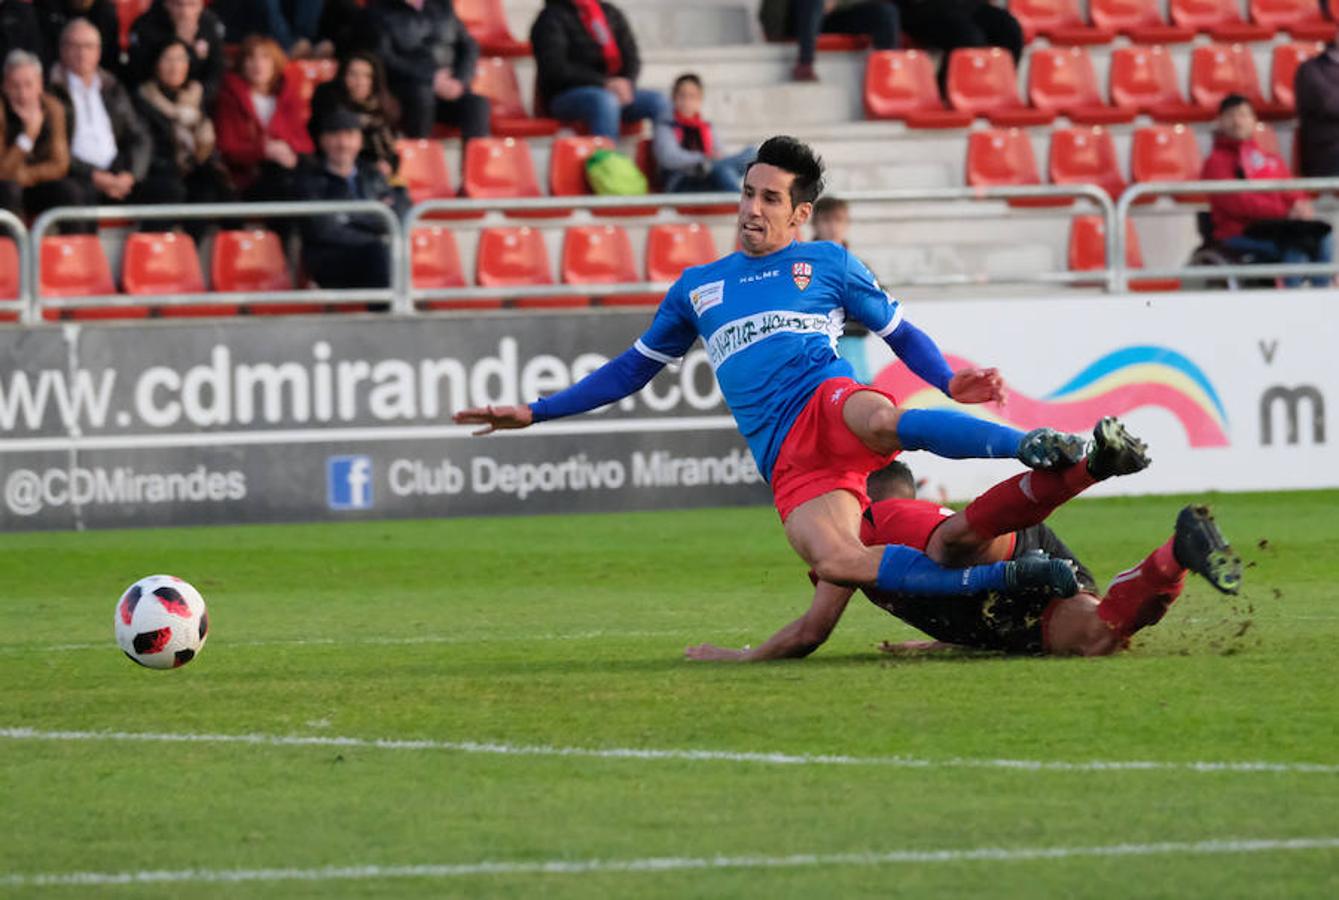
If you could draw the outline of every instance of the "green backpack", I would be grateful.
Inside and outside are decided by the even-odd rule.
[[[601,195],[616,195],[623,196],[648,194],[648,183],[646,177],[629,157],[613,150],[599,149],[592,153],[585,162],[585,171],[587,180],[594,193]]]

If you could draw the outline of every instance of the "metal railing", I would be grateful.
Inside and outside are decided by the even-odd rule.
[[[19,284],[17,297],[0,299],[0,310],[13,311],[19,314],[20,318],[26,319],[32,283],[32,274],[29,259],[30,236],[27,228],[21,219],[7,210],[0,209],[0,231],[7,231],[15,242],[19,267]]]
[[[1326,192],[1339,191],[1339,177],[1219,181],[1155,182],[1132,184],[1123,192],[1115,206],[1116,227],[1107,229],[1107,255],[1109,272],[1108,291],[1122,292],[1127,290],[1132,276],[1138,279],[1189,278],[1201,277],[1209,280],[1242,277],[1298,277],[1339,274],[1339,262],[1295,264],[1285,263],[1160,267],[1132,269],[1126,263],[1126,229],[1132,206],[1142,198],[1170,195],[1224,194],[1287,191]]]
[[[32,227],[27,254],[30,283],[24,321],[39,322],[43,307],[68,308],[95,306],[121,306],[215,304],[222,302],[242,304],[267,304],[290,303],[317,305],[365,301],[389,303],[397,312],[410,312],[402,278],[405,270],[401,257],[407,252],[401,223],[392,209],[379,201],[335,201],[140,205],[85,207],[58,207],[41,214]],[[167,295],[131,295],[121,294],[65,297],[41,296],[41,242],[56,223],[110,219],[163,220],[305,218],[333,214],[373,214],[384,220],[390,256],[391,283],[386,288],[318,289],[305,290],[178,293]]]
[[[433,214],[446,214],[453,229],[481,230],[498,224],[477,217],[487,213],[511,214],[510,224],[525,222],[527,214],[534,217],[532,227],[543,227],[542,213],[575,210],[591,211],[648,210],[644,218],[657,216],[666,211],[720,208],[732,210],[740,199],[735,193],[688,193],[613,197],[576,196],[494,200],[433,200],[418,204],[409,213],[403,229],[412,242],[414,230]],[[1085,201],[1097,207],[1105,223],[1108,257],[1115,248],[1113,243],[1114,205],[1106,192],[1092,185],[1041,185],[975,188],[919,188],[855,191],[842,194],[848,203],[929,203],[1025,200]],[[601,296],[664,293],[670,283],[641,281],[592,284],[558,284],[512,287],[416,288],[412,280],[412,254],[404,254],[402,282],[408,286],[410,307],[426,301],[462,301],[497,297],[503,292],[508,298]],[[877,273],[885,284],[917,286],[1002,283],[1010,279],[965,275],[923,276],[900,278],[894,273]],[[1023,282],[1065,284],[1103,282],[1109,289],[1113,275],[1110,270],[1036,273],[1015,280]],[[1055,214],[1070,215],[1066,207],[1055,206]],[[955,212],[946,212],[938,218],[956,218]]]

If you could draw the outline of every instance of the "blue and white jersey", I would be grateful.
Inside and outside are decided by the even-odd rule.
[[[798,415],[824,379],[855,376],[851,366],[837,355],[836,346],[848,314],[885,338],[897,328],[902,318],[898,303],[886,295],[868,269],[844,248],[830,242],[794,243],[765,257],[750,257],[739,251],[705,266],[688,268],[668,292],[651,325],[634,346],[646,357],[666,364],[680,358],[700,335],[724,397],[764,477],[769,479],[780,447]]]

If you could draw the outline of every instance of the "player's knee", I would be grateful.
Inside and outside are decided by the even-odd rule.
[[[897,438],[897,428],[901,413],[899,409],[890,405],[877,407],[870,415],[869,423],[870,431],[882,440],[896,442]]]
[[[873,581],[865,570],[867,566],[864,554],[847,550],[836,550],[823,555],[814,562],[813,568],[820,579],[829,583],[844,586],[858,586]]]

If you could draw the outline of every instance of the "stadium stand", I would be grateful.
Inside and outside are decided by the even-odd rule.
[[[655,282],[666,282],[676,280],[683,270],[691,266],[706,264],[717,257],[717,250],[709,230],[697,223],[656,224],[648,230],[646,250],[646,279]]]
[[[1007,7],[1023,27],[1025,40],[1031,42],[1038,36],[1044,37],[1053,44],[1062,46],[1104,44],[1111,43],[1115,32],[1089,24],[1085,19],[1078,0],[1013,0]]]
[[[1066,117],[1073,123],[1094,125],[1132,122],[1137,112],[1131,106],[1111,106],[1104,103],[1090,55],[1083,47],[1037,48],[1032,54],[1028,78],[1028,94],[1032,105],[1038,109],[1047,110]]]
[[[1181,89],[1172,55],[1165,47],[1159,45],[1145,46],[1116,47],[1110,58],[1110,91],[1113,104],[1124,107],[1132,107],[1159,122],[1204,122],[1213,118],[1215,111],[1187,102]]]
[[[1204,109],[1216,109],[1220,101],[1229,94],[1240,94],[1250,100],[1258,116],[1265,119],[1289,118],[1292,112],[1286,105],[1265,100],[1262,94],[1256,65],[1252,53],[1241,44],[1216,44],[1194,47],[1191,62],[1191,95],[1194,102]]]
[[[261,229],[219,231],[214,237],[211,265],[211,280],[215,291],[225,292],[285,291],[293,289],[294,283],[280,238],[275,232]]]
[[[1068,249],[1069,269],[1077,272],[1101,270],[1106,266],[1106,233],[1104,221],[1098,216],[1077,216],[1072,220]],[[1143,268],[1144,264],[1138,236],[1132,222],[1127,222],[1126,245],[1126,263],[1132,268]],[[1136,291],[1173,291],[1180,289],[1180,282],[1175,279],[1131,279],[1130,288]]]
[[[1250,14],[1253,21],[1273,32],[1286,32],[1295,39],[1301,41],[1317,40],[1326,41],[1333,39],[1335,32],[1335,23],[1324,16],[1321,11],[1321,3],[1310,0],[1250,0]]]
[[[1001,48],[960,48],[953,51],[950,59],[947,89],[951,105],[956,109],[988,118],[992,125],[1003,127],[1019,127],[1050,124],[1057,117],[1054,111],[1027,107],[1020,98],[1018,77],[1012,57]]]
[[[1194,36],[1193,29],[1170,23],[1163,17],[1158,0],[1090,0],[1090,16],[1097,27],[1124,35],[1137,44],[1168,44],[1189,42]]]
[[[973,117],[970,112],[949,109],[940,94],[936,79],[934,66],[927,54],[917,50],[878,51],[871,54],[866,67],[863,95],[866,114],[870,119],[901,119],[913,128],[961,128],[970,125]]]
[[[1113,139],[1108,131],[1100,126],[1055,129],[1051,134],[1049,165],[1050,182],[1054,184],[1094,184],[1105,190],[1115,201],[1125,189],[1126,181],[1121,173]]]
[[[621,227],[609,225],[568,227],[564,236],[561,264],[561,280],[568,284],[614,284],[635,282],[639,280],[632,247],[627,231]],[[645,294],[609,295],[599,298],[599,304],[607,306],[656,306],[662,297],[659,293]]]
[[[555,284],[548,251],[540,231],[527,226],[488,228],[480,232],[476,260],[476,282],[483,287],[528,287]],[[577,296],[532,296],[513,299],[508,305],[518,308],[584,307],[589,305],[589,298]]]

